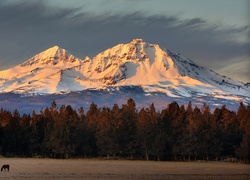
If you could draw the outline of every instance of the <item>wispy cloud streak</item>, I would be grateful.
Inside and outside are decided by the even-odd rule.
[[[1,21],[0,36],[1,41],[0,48],[0,70],[17,64],[25,60],[40,51],[54,45],[59,45],[81,58],[87,55],[92,56],[118,43],[127,43],[132,39],[137,37],[142,38],[147,42],[159,44],[161,47],[176,51],[190,58],[200,64],[216,71],[233,63],[233,59],[240,59],[243,63],[249,60],[249,48],[250,46],[249,39],[245,39],[249,34],[249,26],[243,27],[229,27],[221,25],[214,25],[200,18],[188,19],[181,19],[177,16],[147,15],[142,12],[136,12],[128,14],[110,14],[108,13],[100,15],[92,14],[79,8],[55,8],[47,6],[43,1],[34,1],[30,2],[26,1],[24,3],[8,4],[0,4],[0,23]],[[248,70],[241,69],[246,74]]]

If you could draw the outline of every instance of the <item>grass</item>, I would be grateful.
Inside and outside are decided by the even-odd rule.
[[[4,164],[10,164],[10,172],[5,172],[7,171],[0,172],[0,179],[9,180],[20,179],[18,180],[30,179],[34,180],[49,179],[49,180],[56,179],[70,180],[89,179],[93,180],[100,179],[118,179],[122,180],[129,179],[250,179],[250,165],[237,163],[219,162],[167,162],[145,161],[114,160],[86,159],[70,159],[64,160],[52,159],[30,158],[0,158],[0,167]]]

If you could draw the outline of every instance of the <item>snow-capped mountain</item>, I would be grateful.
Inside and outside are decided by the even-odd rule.
[[[61,77],[60,73],[67,68],[71,68],[75,66],[79,66],[81,64],[81,60],[75,57],[69,53],[65,50],[56,46],[48,49],[36,55],[30,59],[23,63],[19,65],[14,67],[0,72],[0,92],[4,92],[27,93],[38,92],[45,93],[50,93],[57,92],[57,84],[61,81]],[[53,81],[50,80],[52,77]]]
[[[70,54],[65,50],[56,46],[36,55],[27,61],[15,67],[0,72],[0,93],[12,92],[23,94],[44,94],[63,93],[93,89],[119,90],[119,88],[127,86],[139,86],[149,95],[153,92],[159,92],[164,93],[169,96],[179,98],[197,96],[195,97],[210,96],[217,98],[222,98],[250,102],[250,87],[246,84],[239,82],[218,74],[206,68],[199,66],[190,60],[176,53],[162,49],[159,45],[146,43],[141,39],[135,39],[127,44],[119,44],[101,53],[92,58],[87,57],[82,60],[77,58]]]

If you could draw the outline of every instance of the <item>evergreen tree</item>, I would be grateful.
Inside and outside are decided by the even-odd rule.
[[[207,106],[204,102],[202,109],[202,115],[200,131],[200,140],[202,156],[205,157],[208,161],[209,157],[217,157],[219,156],[222,149],[222,145],[218,138],[217,134],[216,133],[216,129],[213,129],[213,125],[212,116],[209,106]]]
[[[13,114],[8,124],[7,123],[4,129],[4,133],[5,135],[3,141],[3,150],[9,154],[6,154],[11,156],[15,154],[17,155],[21,155],[22,153],[22,146],[21,141],[22,143],[20,120],[20,115],[18,109],[14,110]]]
[[[162,159],[160,158],[166,156],[164,155],[169,155],[170,137],[170,125],[169,123],[164,121],[161,117],[161,114],[157,112],[154,106],[154,104],[151,104],[148,110],[150,118],[150,119],[152,122],[152,128],[154,132],[154,135],[152,143],[152,149],[151,151],[154,156],[156,156],[158,161]]]
[[[95,133],[98,122],[98,119],[100,111],[97,107],[97,105],[93,103],[91,103],[88,111],[86,114],[86,120],[85,122],[88,128],[90,128],[93,133]]]
[[[138,150],[136,141],[136,137],[137,129],[136,130],[137,116],[138,116],[136,108],[136,104],[134,100],[130,98],[127,102],[127,104],[124,104],[120,110],[119,111],[118,106],[114,106],[113,109],[114,115],[116,119],[118,121],[117,125],[118,125],[117,137],[119,146],[119,152],[124,154],[125,155],[130,155],[130,158],[133,159],[133,156],[138,153],[137,152]],[[116,113],[120,112],[119,113],[119,114]],[[115,115],[117,115],[119,116],[115,116]]]
[[[222,112],[222,117],[220,121],[221,133],[221,138],[223,145],[223,154],[227,156],[234,156],[235,152],[235,146],[239,146],[242,138],[241,135],[239,127],[239,122],[238,122],[236,117],[236,113],[227,109],[226,106],[222,106],[221,110]]]
[[[116,133],[117,135],[117,128],[115,119],[113,119],[111,110],[108,108],[103,108],[99,115],[96,136],[98,148],[99,149],[101,154],[106,154],[108,159],[111,153],[114,157],[118,151],[118,147],[117,138]]]
[[[149,116],[148,112],[143,108],[142,108],[139,113],[138,115],[137,130],[137,136],[138,142],[139,142],[144,155],[145,155],[146,160],[149,160],[150,150],[151,152],[153,139],[154,138],[153,123]]]
[[[250,106],[245,107],[243,103],[241,103],[238,109],[237,116],[237,118],[240,124],[240,128],[242,132],[243,136],[242,141],[239,146],[235,146],[236,148],[235,152],[237,157],[238,157],[246,163],[250,158]]]
[[[65,108],[60,108],[64,110],[62,111],[57,115],[62,119],[59,122],[57,121],[54,122],[53,130],[52,131],[49,138],[49,144],[48,142],[49,147],[55,154],[60,155],[65,158],[67,158],[71,156],[71,154],[75,153],[75,150],[78,144],[78,139],[76,135],[74,135],[78,132],[74,130],[78,127],[78,116],[75,110],[72,109],[70,105],[69,105]],[[53,109],[50,110],[54,111]]]
[[[120,109],[116,103],[112,108],[106,107],[99,109],[96,104],[92,103],[85,115],[82,107],[76,111],[69,105],[63,105],[58,108],[55,101],[52,101],[50,107],[46,107],[37,114],[34,110],[31,116],[26,114],[21,114],[16,110],[12,112],[0,108],[0,153],[5,156],[37,156],[41,155],[46,157],[67,158],[72,155],[90,157],[101,155],[118,155],[124,157],[131,156],[132,159],[135,156],[139,157],[143,154],[147,160],[152,159],[169,159],[174,156],[175,161],[179,156],[186,160],[187,156],[189,160],[199,158],[207,159],[216,158],[220,156],[236,156],[240,158],[245,162],[248,162],[250,158],[250,107],[240,103],[237,113],[231,111],[224,106],[216,108],[212,114],[209,106],[205,104],[200,108],[197,107],[193,108],[191,102],[188,103],[186,111],[184,105],[180,106],[175,102],[170,103],[161,113],[157,112],[153,104],[146,108],[142,108],[138,114],[135,101],[130,97],[125,105],[124,103]]]
[[[10,122],[10,121],[12,117],[12,113],[10,111],[4,110],[2,107],[0,110],[0,126],[4,126],[3,127]]]

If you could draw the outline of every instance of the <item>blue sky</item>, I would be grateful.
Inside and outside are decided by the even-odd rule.
[[[74,55],[80,58],[88,56],[92,57],[98,53],[119,43],[128,43],[134,38],[143,38],[146,42],[158,44],[163,48],[166,48],[179,53],[191,59],[198,64],[213,70],[219,73],[244,82],[250,82],[250,29],[249,20],[250,14],[249,10],[250,0],[134,0],[72,0],[68,1],[56,0],[0,0],[0,37],[1,41],[0,46],[0,70],[12,67],[26,60],[36,54],[52,46],[57,45],[68,50]]]

